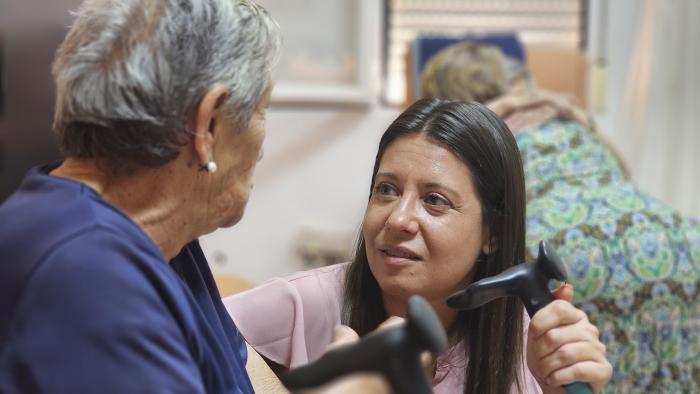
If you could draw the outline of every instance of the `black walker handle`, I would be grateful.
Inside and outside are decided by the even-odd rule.
[[[555,299],[549,288],[549,281],[553,279],[564,281],[567,275],[565,267],[556,253],[544,241],[540,241],[538,256],[535,261],[519,264],[497,275],[485,278],[473,283],[465,289],[450,296],[447,301],[448,306],[457,309],[473,309],[481,306],[497,298],[514,295],[519,297],[523,303],[530,317]],[[587,394],[592,392],[588,384],[580,382],[576,382],[571,384],[563,386],[567,394]]]
[[[447,349],[447,337],[441,323],[430,305],[420,295],[409,298],[406,321],[395,327],[369,334],[356,343],[341,346],[324,354],[321,358],[311,364],[294,369],[282,377],[282,382],[288,389],[292,390],[316,387],[329,382],[339,377],[356,372],[377,372],[385,377],[394,393],[417,394],[432,394],[432,386],[428,380],[420,359],[423,351],[429,351],[437,355]]]

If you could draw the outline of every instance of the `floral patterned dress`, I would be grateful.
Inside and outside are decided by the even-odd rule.
[[[539,239],[548,240],[562,258],[568,269],[568,281],[574,285],[576,305],[588,313],[590,320],[599,328],[614,370],[612,379],[605,391],[624,393],[700,393],[700,236],[700,225],[697,220],[685,217],[664,203],[639,190],[623,173],[615,157],[589,130],[570,122],[551,122],[539,128],[523,130],[515,134],[524,164],[527,189],[527,230],[528,260],[536,256]]]

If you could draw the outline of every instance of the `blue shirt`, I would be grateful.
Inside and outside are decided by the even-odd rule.
[[[247,354],[244,341],[222,304],[210,270],[197,241],[189,243],[171,263],[166,262],[153,242],[133,221],[106,202],[92,189],[81,183],[48,175],[55,165],[30,171],[17,191],[0,208],[0,392],[115,393],[252,393],[253,389],[245,370]]]

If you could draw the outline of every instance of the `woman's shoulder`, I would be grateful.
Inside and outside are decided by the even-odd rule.
[[[225,298],[224,302],[227,308],[235,308],[243,303],[250,304],[267,303],[271,300],[288,300],[293,309],[300,309],[317,311],[321,309],[326,310],[339,311],[342,303],[345,274],[349,263],[342,263],[334,265],[321,267],[308,270],[296,272],[287,276],[271,278],[253,289]]]
[[[319,282],[336,285],[340,285],[344,282],[346,273],[350,263],[346,262],[328,266],[324,266],[302,271],[299,271],[281,278],[283,280],[298,286],[309,284],[313,285]]]
[[[253,289],[223,299],[225,306],[237,326],[250,345],[263,356],[274,362],[287,367],[294,367],[314,360],[320,356],[328,343],[332,340],[333,328],[340,323],[340,317],[343,299],[343,285],[347,264],[340,264],[298,272],[284,277],[273,278]]]

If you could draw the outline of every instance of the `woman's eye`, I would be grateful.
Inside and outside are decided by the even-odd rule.
[[[425,202],[430,205],[435,207],[442,208],[449,208],[451,205],[449,201],[445,198],[437,194],[433,193],[431,193],[425,198]]]
[[[375,191],[380,195],[390,196],[391,195],[397,195],[396,189],[391,185],[386,183],[381,183],[376,186],[375,187]]]

